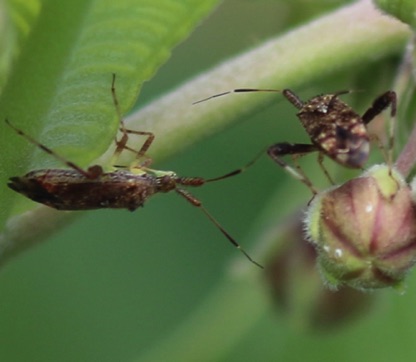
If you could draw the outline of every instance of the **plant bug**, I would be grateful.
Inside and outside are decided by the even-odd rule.
[[[296,162],[297,158],[311,152],[318,152],[318,163],[331,183],[334,183],[323,164],[324,154],[341,165],[350,168],[362,168],[366,162],[369,156],[371,138],[378,138],[369,135],[366,127],[376,116],[389,107],[391,108],[391,118],[395,119],[397,105],[396,92],[388,91],[376,98],[366,112],[361,116],[338,97],[351,91],[341,91],[330,94],[324,94],[316,96],[304,102],[290,89],[279,90],[271,89],[246,89],[242,88],[220,93],[193,103],[195,104],[232,93],[261,92],[275,92],[282,93],[287,100],[298,109],[297,116],[310,138],[311,144],[290,143],[286,142],[277,143],[267,148],[267,153],[272,159],[294,177],[302,182],[311,190],[314,195],[318,193],[312,183]],[[395,122],[392,121],[389,138],[388,153],[386,157],[390,168],[392,164]],[[281,158],[288,155],[292,156],[294,168]],[[379,141],[381,148],[384,152],[384,148]]]
[[[99,165],[93,165],[85,169],[66,159],[13,125],[9,120],[5,120],[6,124],[26,140],[40,148],[66,165],[69,169],[42,169],[31,171],[23,176],[10,178],[8,184],[11,189],[34,201],[59,210],[86,210],[107,208],[135,210],[139,207],[144,205],[145,201],[154,194],[175,191],[193,205],[201,209],[209,219],[233,245],[237,248],[255,265],[262,268],[219,223],[205,208],[199,200],[181,186],[199,187],[207,183],[231,177],[243,171],[245,167],[216,178],[206,179],[199,177],[178,177],[175,172],[157,170],[149,168],[152,161],[146,154],[155,137],[153,133],[127,129],[122,118],[120,109],[115,90],[115,75],[113,74],[111,92],[113,101],[120,124],[121,138],[115,140],[116,146],[113,157],[113,167],[108,173]],[[133,134],[147,136],[139,151],[127,146],[129,134]],[[116,163],[120,155],[125,150],[135,153],[135,159],[130,166],[123,166]]]

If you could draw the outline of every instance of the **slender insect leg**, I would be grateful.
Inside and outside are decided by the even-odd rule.
[[[302,178],[308,180],[312,186],[312,184],[311,182],[304,172],[298,162],[298,159],[303,156],[305,155],[303,154],[293,154],[289,156],[291,156],[294,168]]]
[[[284,168],[290,175],[303,183],[311,190],[315,196],[318,192],[315,188],[312,183],[309,179],[304,173],[301,169],[300,166],[295,164],[295,167],[292,167],[286,162],[280,157],[282,157],[287,155],[298,156],[308,153],[318,151],[317,147],[313,145],[307,144],[278,143],[269,147],[267,151],[268,155],[280,166]]]
[[[6,124],[14,130],[18,134],[23,137],[31,143],[35,145],[58,160],[65,164],[69,167],[75,170],[84,176],[89,179],[94,179],[99,177],[103,172],[102,167],[95,165],[86,170],[83,169],[74,163],[68,160],[55,152],[46,146],[37,141],[33,138],[25,133],[21,130],[13,125],[11,123],[8,119],[5,119]]]
[[[386,147],[383,143],[379,136],[375,134],[371,134],[369,135],[370,141],[371,141],[376,143],[385,161],[388,162],[389,158],[389,154],[387,149],[386,151]]]
[[[142,158],[146,159],[141,164],[142,167],[150,165],[152,161],[150,158],[146,157],[145,153],[149,148],[153,141],[155,137],[152,132],[139,131],[131,130],[126,128],[123,120],[119,103],[116,92],[115,84],[116,76],[113,72],[111,90],[113,101],[116,111],[120,126],[120,130],[122,134],[120,140],[115,139],[116,147],[113,156],[113,160],[112,164],[115,164],[123,150],[128,150],[136,154],[137,161]],[[127,146],[128,138],[128,134],[143,135],[147,137],[140,150],[136,150]]]
[[[320,167],[331,184],[334,185],[335,183],[330,175],[323,162],[324,160],[324,154],[321,152],[319,152],[318,155],[318,163]]]
[[[120,129],[122,133],[122,136],[120,140],[115,139],[116,147],[116,148],[113,155],[113,160],[112,164],[115,164],[115,162],[119,157],[122,151],[124,150],[128,140],[128,135],[126,131],[122,117],[121,111],[116,92],[115,83],[116,78],[116,74],[114,73],[113,72],[112,77],[111,91],[114,107],[115,107],[120,126]]]
[[[125,145],[124,148],[136,154],[136,158],[137,162],[139,162],[141,167],[147,167],[151,165],[152,161],[152,159],[146,155],[147,150],[149,149],[155,138],[155,136],[152,132],[138,131],[128,129],[124,128],[124,129],[127,134],[131,134],[147,136],[145,141],[142,145],[140,149],[138,150],[133,149]],[[139,160],[143,160],[140,163]]]
[[[387,91],[375,99],[370,108],[366,111],[362,117],[365,124],[367,124],[373,120],[379,114],[389,107],[391,108],[390,114],[391,118],[388,138],[389,136],[387,155],[387,162],[391,170],[393,162],[394,143],[395,137],[396,123],[397,97],[395,91]]]
[[[200,201],[186,190],[176,188],[176,192],[183,197],[193,205],[201,209],[212,223],[218,228],[221,232],[230,242],[234,246],[242,252],[250,262],[263,269],[265,268],[254,260],[250,256],[233,237],[229,234],[213,216],[207,211]],[[193,180],[190,177],[189,180]]]

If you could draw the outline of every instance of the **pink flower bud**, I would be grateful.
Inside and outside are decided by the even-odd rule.
[[[392,286],[399,286],[406,274],[416,261],[416,211],[410,188],[401,175],[392,168],[391,172],[386,165],[376,165],[361,176],[320,194],[316,197],[308,211],[305,223],[308,238],[316,247],[321,272],[331,287],[336,287],[343,284],[359,289],[371,289]]]
[[[297,330],[311,330],[330,331],[365,315],[372,308],[376,293],[363,293],[348,287],[343,287],[336,291],[330,290],[323,285],[322,280],[316,267],[316,250],[304,237],[302,218],[304,213],[298,212],[267,232],[267,237],[273,237],[275,245],[279,245],[270,258],[266,266],[266,276],[269,288],[272,294],[275,307],[286,320],[291,327]]]

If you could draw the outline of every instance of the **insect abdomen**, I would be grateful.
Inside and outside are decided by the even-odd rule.
[[[125,208],[130,210],[134,210],[143,204],[147,198],[156,192],[156,183],[154,178],[143,175],[136,175],[126,176],[125,172],[121,178],[118,172],[105,173],[95,180],[91,180],[86,178],[75,171],[69,170],[38,170],[29,173],[22,177],[16,177],[10,178],[8,185],[10,188],[22,194],[35,201],[60,210],[85,210],[105,208]]]

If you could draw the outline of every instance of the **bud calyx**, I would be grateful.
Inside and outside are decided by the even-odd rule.
[[[324,276],[331,286],[336,286],[344,284],[360,289],[371,289],[399,285],[408,271],[416,261],[416,212],[410,188],[402,176],[396,171],[385,165],[376,165],[358,178],[351,180],[340,186],[329,190],[318,195],[309,208],[305,224],[308,238],[317,248],[319,264]]]

